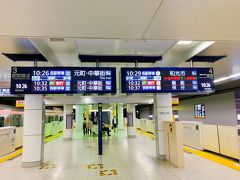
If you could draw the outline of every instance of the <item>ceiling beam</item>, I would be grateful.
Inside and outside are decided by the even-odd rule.
[[[162,57],[162,61],[159,61],[153,64],[153,66],[168,67],[174,66],[178,66],[182,63],[186,61],[199,53],[205,49],[211,46],[214,42],[215,41],[206,41],[198,42],[200,41],[196,41],[191,44],[193,45],[180,45],[176,43],[173,47],[168,50]]]
[[[63,41],[51,41],[47,38],[30,38],[31,41],[35,46],[46,58],[53,66],[78,66],[76,67],[82,66],[82,65],[78,58],[78,52],[74,39],[70,38],[63,39]]]

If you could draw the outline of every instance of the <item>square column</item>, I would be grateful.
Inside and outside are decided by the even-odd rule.
[[[75,115],[76,119],[76,127],[77,131],[80,131],[82,129],[84,118],[84,114],[83,116],[84,112],[84,105],[80,104],[81,105],[76,105],[76,111]]]
[[[166,158],[165,146],[164,131],[164,121],[173,121],[172,108],[172,97],[171,93],[165,93],[163,94],[155,94],[154,97],[154,113],[155,127],[156,145],[156,156],[158,159],[165,160]]]
[[[117,110],[118,124],[118,129],[120,130],[124,129],[123,122],[123,104],[122,103],[118,103],[117,106]]]
[[[72,140],[72,135],[73,119],[73,106],[71,105],[64,105],[64,114],[63,112],[64,117],[62,118],[64,118],[63,127],[64,125],[63,130],[63,139],[66,140]]]
[[[44,126],[45,112],[43,104],[43,95],[25,95],[24,119],[24,123],[23,142],[23,150],[22,163],[22,167],[34,167],[39,166],[43,163],[44,155]]]
[[[127,104],[127,133],[129,138],[135,138],[136,136],[136,127],[135,123],[136,115],[135,108],[135,104]]]

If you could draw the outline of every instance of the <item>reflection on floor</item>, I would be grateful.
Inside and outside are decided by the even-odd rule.
[[[163,179],[170,180],[200,180],[204,179],[231,180],[235,180],[240,179],[240,174],[239,172],[221,165],[202,158],[192,154],[185,154],[186,168],[178,169],[170,165],[166,162],[156,160],[155,155],[155,145],[154,140],[140,134],[134,139],[130,139],[126,138],[126,132],[122,132],[117,135],[103,138],[104,146],[104,154],[101,158],[97,154],[97,137],[82,137],[84,136],[75,133],[73,141],[64,141],[60,138],[45,144],[45,163],[42,167],[34,168],[21,168],[21,157],[6,162],[0,165],[0,180],[15,180],[54,179],[63,180],[61,179],[72,180],[93,180],[108,179],[113,180],[117,179],[130,180],[143,180],[159,180]]]

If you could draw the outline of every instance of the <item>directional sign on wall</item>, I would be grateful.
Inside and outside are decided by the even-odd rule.
[[[185,68],[168,67],[164,68],[121,68],[121,84],[123,93],[161,93],[168,92],[172,93],[176,92],[185,93],[210,93],[215,91],[214,83],[213,80],[214,80],[213,69],[211,68]]]
[[[90,93],[116,93],[116,68],[96,68],[90,67],[88,68],[80,67],[22,67],[12,67],[11,74],[11,94],[67,94]]]

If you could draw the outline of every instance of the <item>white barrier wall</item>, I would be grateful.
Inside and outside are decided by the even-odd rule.
[[[238,136],[236,136],[237,131],[235,127],[227,126],[218,126],[219,141],[220,151],[221,154],[235,158],[240,159],[240,153],[238,141]]]
[[[1,127],[0,130],[0,157],[10,153],[14,151],[15,149],[15,136],[16,138],[15,127],[13,126],[9,126],[7,127]]]
[[[218,134],[218,130],[216,125],[211,125],[203,124],[202,127],[202,132],[203,144],[203,148],[217,153],[220,153],[219,144]]]
[[[136,119],[136,128],[137,128],[143,131],[153,133],[151,134],[155,134],[155,125],[154,120],[144,119]]]
[[[201,150],[203,150],[202,130],[202,123],[200,122],[180,121],[182,122],[183,132],[183,144],[187,146]]]
[[[202,128],[202,140],[204,149],[208,150],[228,156],[235,158],[240,159],[240,155],[239,141],[240,137],[237,133],[237,117],[234,92],[230,92],[226,93],[207,96],[202,97],[193,99],[180,101],[179,114],[179,121],[197,121],[203,123]],[[194,118],[194,104],[205,104],[205,108],[206,118]]]

